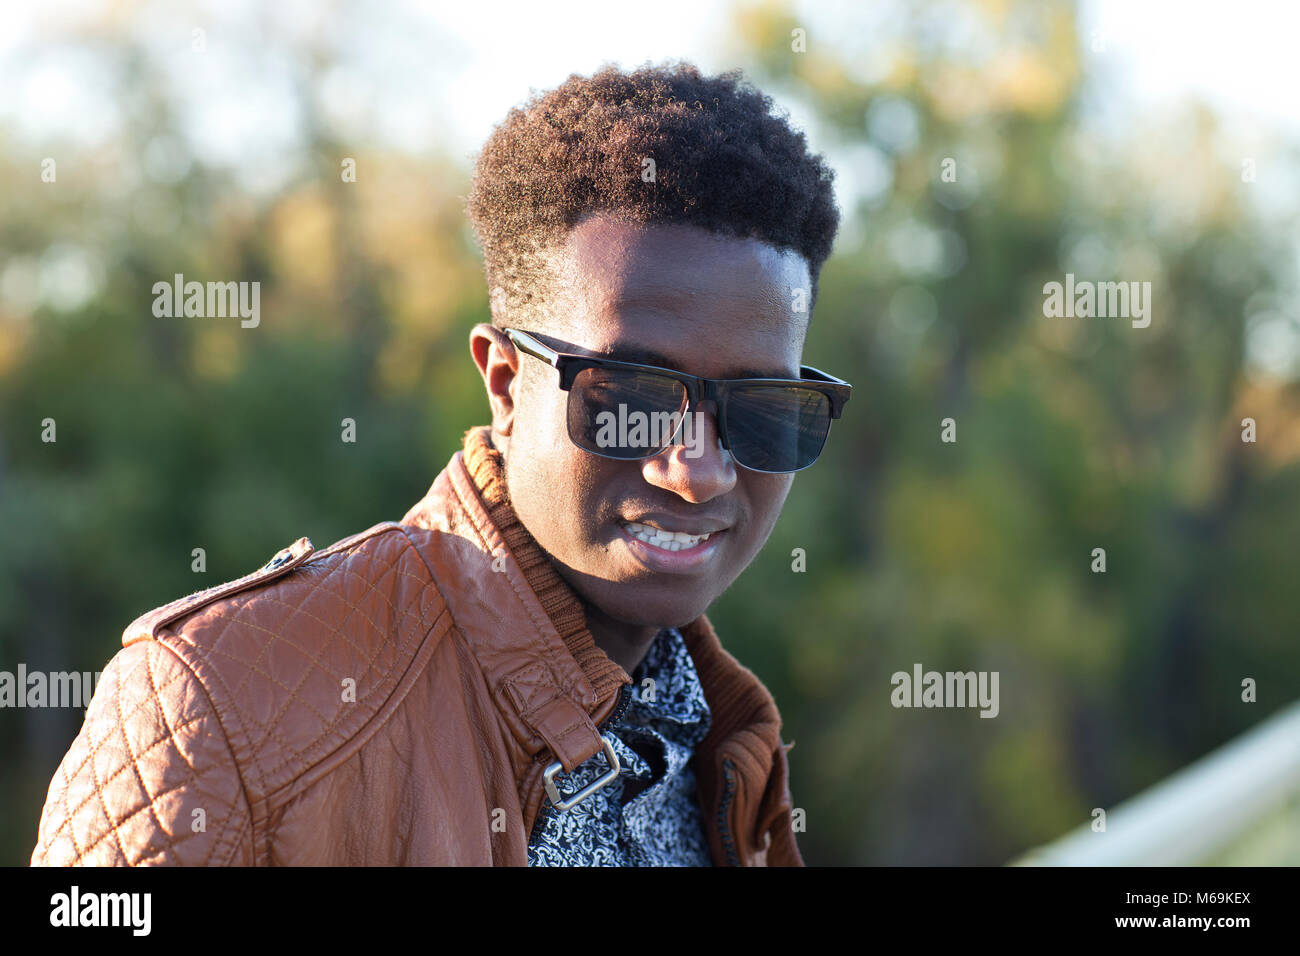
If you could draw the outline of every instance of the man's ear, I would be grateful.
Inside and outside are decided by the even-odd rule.
[[[519,368],[519,354],[507,336],[500,330],[489,324],[480,323],[471,330],[470,337],[471,353],[484,381],[492,414],[492,426],[494,433],[507,437],[511,434],[515,409],[515,385]]]

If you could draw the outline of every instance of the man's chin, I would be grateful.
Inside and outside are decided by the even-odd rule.
[[[608,618],[630,626],[664,628],[671,627],[679,629],[694,621],[708,609],[710,601],[683,602],[679,597],[675,600],[657,600],[648,596],[639,600],[635,597],[591,602]]]
[[[698,580],[683,576],[647,575],[643,572],[626,580],[612,580],[574,571],[566,566],[559,565],[561,575],[584,603],[612,621],[635,627],[680,628],[692,622],[705,612],[717,596],[715,589]]]

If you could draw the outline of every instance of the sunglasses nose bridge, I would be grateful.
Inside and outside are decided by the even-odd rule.
[[[725,395],[725,386],[718,381],[706,379],[699,380],[700,404],[708,403],[711,407],[711,412],[715,425],[719,442],[722,448],[730,453],[730,445],[727,435],[726,423],[724,419]]]
[[[688,408],[683,418],[680,429],[673,437],[672,442],[664,450],[681,445],[694,448],[703,447],[699,444],[705,441],[708,433],[707,418],[712,418],[714,435],[718,446],[730,457],[730,449],[721,420],[718,403],[714,397],[706,397],[702,392],[696,400],[688,401]],[[700,457],[698,453],[689,457]]]

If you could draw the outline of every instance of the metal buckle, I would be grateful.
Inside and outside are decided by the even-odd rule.
[[[562,763],[558,761],[552,763],[544,770],[543,777],[547,794],[557,810],[566,811],[584,800],[619,776],[620,764],[617,756],[608,740],[602,735],[601,739],[606,757],[611,769],[602,776],[577,793],[563,800],[554,782],[554,776],[563,769]]]

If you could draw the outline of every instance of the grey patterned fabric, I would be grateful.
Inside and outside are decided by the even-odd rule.
[[[693,663],[681,634],[675,628],[661,631],[633,676],[632,698],[622,716],[603,731],[622,764],[619,777],[568,811],[558,811],[546,800],[535,825],[528,849],[529,866],[712,866],[697,796],[695,775],[688,761],[709,730],[710,712]],[[575,792],[609,771],[603,751],[558,780],[563,793]]]

